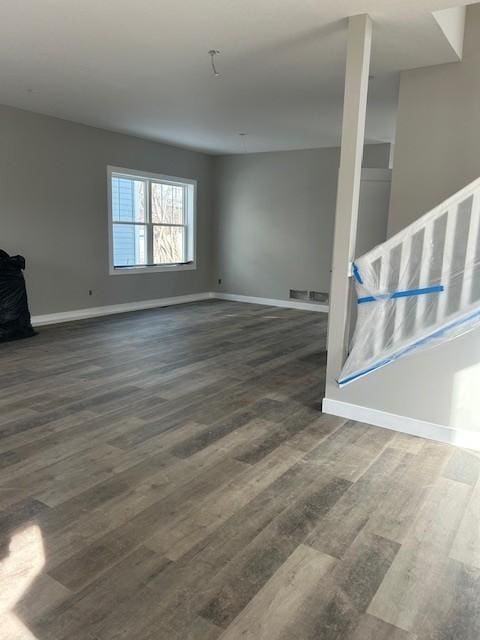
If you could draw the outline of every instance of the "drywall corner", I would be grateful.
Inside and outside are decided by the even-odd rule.
[[[433,12],[433,16],[438,25],[445,36],[452,49],[458,58],[460,61],[463,56],[463,50],[466,14],[466,6],[459,6]]]

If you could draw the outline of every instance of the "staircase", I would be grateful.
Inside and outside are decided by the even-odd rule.
[[[352,266],[352,276],[355,280],[358,309],[356,324],[348,356],[338,380],[341,387],[418,350],[452,339],[480,325],[480,177],[436,207],[394,236],[356,260]]]

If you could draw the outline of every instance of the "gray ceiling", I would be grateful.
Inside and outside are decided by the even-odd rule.
[[[328,146],[339,143],[345,57],[347,16],[368,11],[374,20],[373,77],[370,84],[367,135],[368,142],[392,141],[394,134],[399,70],[456,60],[454,53],[430,11],[449,7],[449,0],[141,0],[78,0],[0,0],[0,103],[6,104],[92,125],[216,153],[228,153]],[[212,76],[208,49],[219,48],[218,65],[221,77]],[[244,144],[237,133],[248,133]]]

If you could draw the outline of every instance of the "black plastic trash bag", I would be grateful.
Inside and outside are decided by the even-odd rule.
[[[0,342],[24,338],[35,335],[31,322],[24,277],[22,271],[25,267],[25,259],[21,256],[10,256],[4,251],[0,250]]]

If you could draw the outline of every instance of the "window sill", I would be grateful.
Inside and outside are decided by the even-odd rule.
[[[172,272],[194,270],[196,269],[196,264],[194,261],[193,263],[183,264],[164,265],[137,267],[119,267],[121,268],[110,267],[109,274],[112,275],[130,275],[163,272],[165,273]]]

